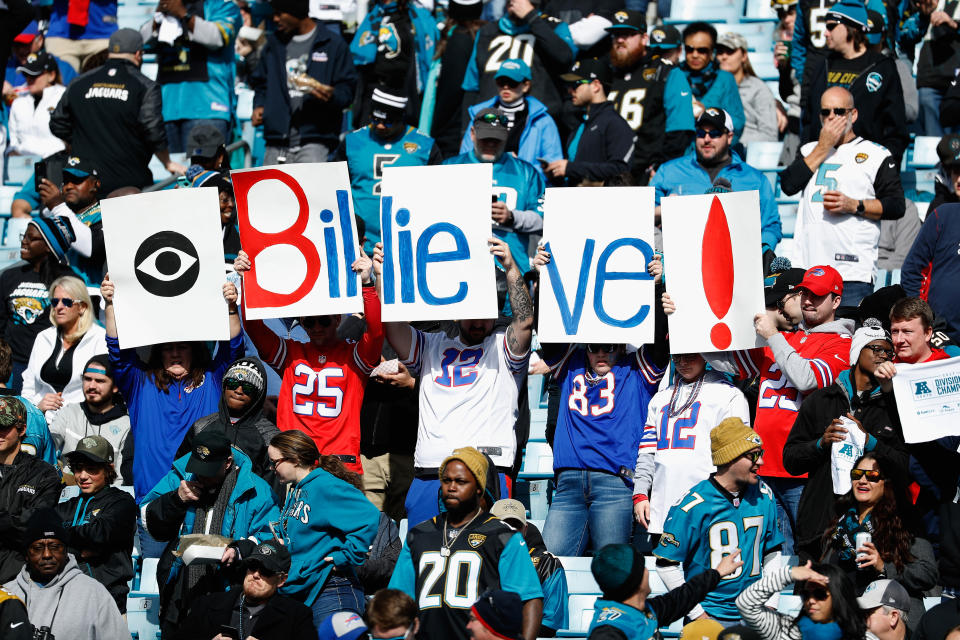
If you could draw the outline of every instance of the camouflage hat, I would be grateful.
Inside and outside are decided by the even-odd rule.
[[[26,426],[26,410],[24,405],[17,397],[0,397],[0,426],[4,427],[17,426]]]

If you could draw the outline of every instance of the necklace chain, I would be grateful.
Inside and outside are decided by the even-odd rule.
[[[451,548],[464,530],[482,513],[482,509],[478,508],[476,513],[472,516],[468,522],[461,527],[449,542],[447,540],[447,528],[449,517],[449,512],[444,518],[443,536],[441,552],[441,556],[449,556]]]
[[[677,384],[674,385],[674,389],[671,398],[669,408],[669,418],[674,418],[686,411],[691,406],[698,396],[704,380],[705,373],[700,375],[692,385],[693,387],[689,396],[682,406],[676,408],[676,402],[678,398],[680,389],[684,384],[682,378],[678,377]]]

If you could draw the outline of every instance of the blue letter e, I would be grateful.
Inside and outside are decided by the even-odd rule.
[[[594,309],[597,316],[604,323],[614,327],[623,328],[635,327],[644,321],[650,310],[650,305],[641,305],[639,311],[633,316],[625,320],[617,320],[608,315],[603,307],[603,290],[607,280],[649,280],[653,277],[644,270],[639,272],[608,272],[606,267],[609,259],[616,250],[625,246],[629,246],[638,250],[643,255],[643,265],[646,266],[652,258],[653,251],[646,242],[636,238],[620,238],[609,245],[601,254],[598,260],[594,293]]]
[[[433,224],[426,228],[418,240],[416,254],[417,285],[421,298],[428,304],[437,306],[452,304],[462,301],[466,295],[468,287],[466,282],[461,281],[456,293],[451,296],[441,297],[434,296],[429,288],[426,277],[427,265],[431,263],[465,260],[470,258],[470,251],[465,237],[460,229],[451,223],[442,222]],[[457,248],[453,251],[430,253],[429,248],[430,241],[439,233],[449,233],[453,238]]]

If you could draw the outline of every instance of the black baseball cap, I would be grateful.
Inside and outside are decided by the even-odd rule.
[[[613,16],[612,23],[605,30],[611,33],[616,33],[626,31],[631,31],[645,33],[647,27],[644,13],[639,11],[629,10],[619,10]]]
[[[960,135],[956,134],[946,134],[939,142],[936,148],[936,152],[941,163],[945,167],[960,165]]]
[[[199,476],[212,477],[217,475],[225,462],[231,455],[231,443],[224,434],[214,431],[206,430],[201,432],[194,439],[190,456],[186,466],[186,471]]]
[[[728,112],[723,109],[715,107],[709,107],[704,110],[696,120],[696,127],[705,129],[709,128],[720,129],[730,132],[734,130],[732,119]]]
[[[509,134],[507,118],[503,112],[496,108],[487,108],[480,110],[474,117],[473,124],[477,140],[483,139],[494,138],[500,140],[506,140]]]
[[[274,573],[288,573],[291,566],[291,555],[288,549],[284,546],[280,540],[275,538],[260,543],[255,549],[244,561],[244,566],[248,569],[261,567]]]
[[[561,75],[561,79],[567,82],[575,82],[581,80],[598,80],[605,85],[612,84],[612,71],[606,61],[594,58],[580,60],[574,63],[569,72]]]
[[[795,268],[790,268],[778,273],[773,273],[765,279],[765,285],[764,289],[765,299],[765,305],[769,307],[773,307],[785,296],[794,292],[803,279],[805,273],[805,269]]]
[[[70,156],[61,172],[69,174],[82,179],[92,176],[99,176],[98,171],[95,165],[87,159],[76,156]]]
[[[207,159],[216,157],[217,152],[225,143],[225,139],[223,133],[216,127],[208,123],[200,123],[193,127],[188,134],[186,146],[189,152],[189,157],[198,157]]]
[[[58,70],[57,62],[52,55],[44,51],[33,53],[28,55],[24,64],[17,67],[17,71],[28,76],[38,76],[45,72],[56,71]]]
[[[682,37],[680,31],[671,25],[662,25],[655,28],[651,31],[648,46],[655,49],[662,49],[666,50],[680,47],[682,43]]]

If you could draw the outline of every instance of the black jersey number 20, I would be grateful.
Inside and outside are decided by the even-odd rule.
[[[482,558],[476,551],[459,550],[448,556],[444,556],[438,551],[425,552],[420,556],[419,569],[420,576],[426,574],[419,596],[419,606],[421,610],[446,606],[459,609],[470,609],[479,597],[479,580],[482,564]],[[442,586],[437,584],[442,581]]]

